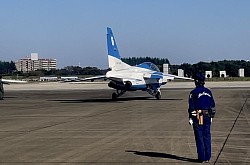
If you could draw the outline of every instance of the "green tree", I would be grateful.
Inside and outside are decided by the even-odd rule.
[[[0,61],[0,74],[3,74],[10,75],[16,71],[16,67],[14,62],[12,61],[10,62]]]

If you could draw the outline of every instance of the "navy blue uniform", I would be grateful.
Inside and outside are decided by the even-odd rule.
[[[2,78],[0,76],[0,100],[3,100],[4,95],[4,91],[3,84],[2,79],[1,81]]]
[[[189,97],[189,108],[188,110],[189,114],[189,118],[193,118],[193,128],[195,137],[198,156],[198,160],[201,161],[209,161],[211,157],[211,137],[210,130],[211,122],[211,118],[213,118],[215,114],[215,104],[211,91],[203,86],[204,84],[202,85],[197,85],[196,88],[191,91]],[[203,115],[203,125],[200,125],[198,120],[197,117],[192,115],[192,111],[193,113],[198,110],[201,110],[205,112],[209,112]]]

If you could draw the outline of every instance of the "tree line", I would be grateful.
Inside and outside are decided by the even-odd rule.
[[[205,71],[212,71],[213,77],[217,77],[221,76],[219,74],[220,71],[226,71],[226,74],[230,77],[238,77],[239,71],[240,68],[244,69],[244,73],[245,77],[250,77],[250,63],[249,61],[241,60],[222,60],[224,61],[212,62],[201,62],[194,64],[190,64],[186,63],[179,65],[171,65],[172,71],[176,74],[178,69],[183,69],[184,71],[184,75],[188,77],[192,76],[193,75],[198,72],[205,73]]]
[[[41,70],[31,71],[27,73],[18,72],[20,76],[29,77],[34,77],[51,76],[73,76],[90,75],[102,75],[106,74],[107,70],[105,69],[99,69],[96,67],[82,67],[84,68],[77,66],[68,66],[61,69],[45,70]]]
[[[29,77],[33,76],[34,77],[49,76],[53,75],[60,76],[87,75],[101,75],[106,74],[107,70],[105,69],[99,69],[96,67],[82,67],[84,68],[77,66],[69,66],[62,68],[64,69],[45,70],[39,70],[27,72],[23,72],[17,71],[15,64],[12,60],[11,62],[0,61],[0,75],[10,76],[19,75],[17,76]]]
[[[231,77],[238,77],[238,75],[239,69],[243,68],[244,69],[245,77],[250,77],[250,63],[249,61],[241,60],[224,60],[216,62],[212,61],[213,62],[199,62],[195,64],[192,64],[184,63],[180,65],[172,65],[170,64],[168,59],[166,58],[161,58],[141,57],[134,57],[130,58],[123,58],[122,60],[127,63],[131,65],[137,65],[143,62],[151,62],[157,65],[162,72],[163,70],[163,64],[169,64],[170,69],[170,73],[173,74],[177,75],[178,73],[178,69],[183,69],[184,71],[184,75],[187,77],[191,77],[198,72],[205,73],[205,71],[212,71],[213,77],[220,77],[219,72],[222,71],[226,71],[226,74]]]
[[[137,57],[131,57],[127,58],[122,58],[122,61],[132,66],[137,65],[143,62],[151,62],[158,66],[161,71],[163,71],[163,64],[169,64],[170,69],[170,73],[177,75],[179,69],[184,69],[184,76],[191,77],[197,72],[205,73],[205,71],[212,71],[213,77],[219,77],[219,71],[226,71],[226,74],[232,77],[238,77],[238,72],[240,68],[244,68],[245,73],[245,77],[250,77],[250,62],[243,60],[226,60],[215,62],[214,61],[210,62],[199,62],[195,64],[191,64],[185,63],[178,65],[171,65],[167,58]],[[106,73],[109,69],[99,69],[96,67],[89,67],[69,66],[65,67],[62,69],[51,70],[47,71],[48,70],[42,70],[32,71],[27,73],[19,72],[16,69],[15,63],[13,61],[9,62],[0,61],[0,75],[18,75],[26,77],[33,76],[47,76],[54,75],[58,76],[77,75],[102,75]]]
[[[3,74],[11,74],[15,72],[16,71],[16,67],[14,62],[12,61],[10,62],[0,61],[0,72],[1,76]]]

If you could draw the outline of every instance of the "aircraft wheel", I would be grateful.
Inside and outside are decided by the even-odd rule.
[[[155,96],[155,97],[157,100],[161,99],[161,93],[158,91]]]
[[[118,94],[114,93],[112,95],[112,100],[116,100],[117,99],[117,95]]]

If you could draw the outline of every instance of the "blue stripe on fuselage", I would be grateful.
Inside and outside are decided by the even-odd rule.
[[[134,85],[127,90],[130,90],[132,91],[137,90],[145,90],[147,88],[146,84],[141,84],[143,85]]]
[[[150,75],[152,76],[149,78],[156,79],[162,79],[163,78],[163,74],[160,72],[156,72]]]

